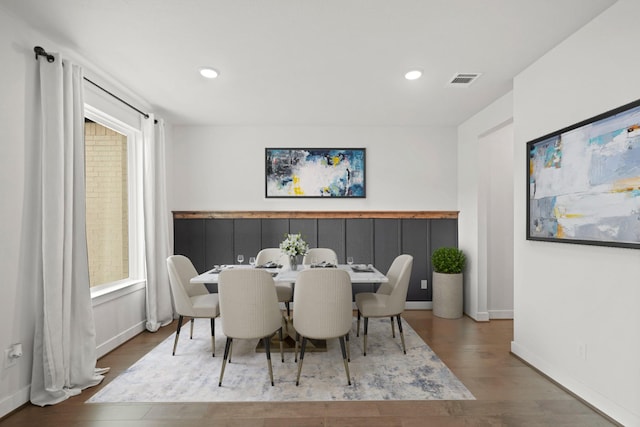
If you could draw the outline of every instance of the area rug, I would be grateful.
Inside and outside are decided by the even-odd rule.
[[[285,363],[281,362],[278,345],[271,349],[275,386],[270,385],[265,354],[256,350],[257,340],[233,340],[232,363],[226,366],[222,387],[218,383],[225,339],[220,326],[220,321],[216,319],[216,357],[211,356],[209,320],[196,319],[193,339],[189,339],[189,326],[183,327],[175,356],[171,355],[175,334],[169,337],[89,399],[87,403],[150,402],[227,402],[250,401],[364,401],[387,400],[471,400],[475,398],[409,325],[403,322],[407,353],[403,354],[396,325],[396,339],[392,338],[389,319],[370,319],[367,357],[362,354],[362,331],[359,339],[355,335],[356,323],[354,319],[350,343],[351,361],[349,365],[352,385],[348,386],[338,340],[327,340],[327,352],[306,352],[299,387],[295,384],[297,369],[293,352],[285,353]]]

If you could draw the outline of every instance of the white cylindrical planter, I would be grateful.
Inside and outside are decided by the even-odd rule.
[[[448,274],[433,272],[433,293],[432,297],[433,305],[433,314],[438,317],[451,319],[460,318],[463,314],[463,274]]]

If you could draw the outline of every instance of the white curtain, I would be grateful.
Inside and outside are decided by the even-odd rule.
[[[85,221],[84,136],[83,74],[81,68],[55,55],[55,61],[51,63],[41,56],[39,60],[39,93],[40,114],[35,119],[39,126],[39,131],[33,141],[34,146],[28,147],[30,165],[26,167],[27,174],[34,174],[25,193],[34,209],[29,213],[30,231],[25,243],[33,258],[32,270],[23,276],[31,279],[24,284],[35,286],[35,299],[36,329],[34,339],[31,392],[31,402],[42,406],[57,403],[79,393],[83,389],[100,383],[103,377],[96,373],[96,359],[95,328],[90,293]]]
[[[161,119],[154,126],[154,115],[150,114],[149,118],[143,120],[143,191],[144,231],[146,275],[147,284],[146,301],[147,320],[146,325],[147,330],[154,332],[162,326],[169,324],[173,319],[173,309],[166,260],[168,256],[172,254],[169,223],[169,214],[166,198],[166,187],[165,140],[164,123]]]

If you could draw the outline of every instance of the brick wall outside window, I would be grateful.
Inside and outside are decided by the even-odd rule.
[[[127,139],[125,135],[120,134],[97,123],[85,122],[86,205],[87,232],[90,278],[91,287],[97,285],[127,278],[129,274],[128,269],[128,200],[127,181]]]

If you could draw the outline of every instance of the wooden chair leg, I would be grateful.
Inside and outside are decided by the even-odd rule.
[[[175,338],[174,343],[172,355],[175,356],[175,353],[178,341],[181,328],[183,320],[183,316],[181,314],[178,319],[177,325],[177,329]]]
[[[357,312],[357,324],[356,333],[356,337],[359,337],[360,323],[361,313],[359,309]]]
[[[194,338],[193,337],[194,324],[195,318],[191,318],[190,325],[190,339]]]

